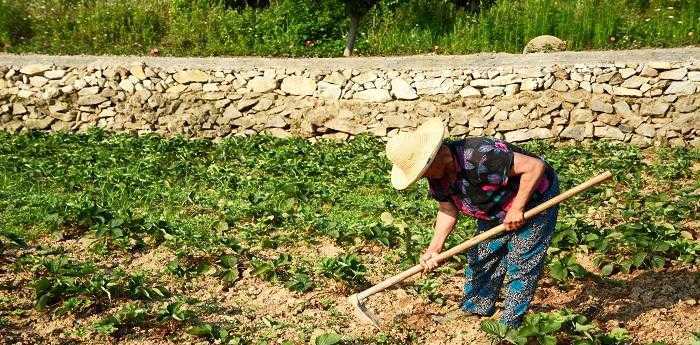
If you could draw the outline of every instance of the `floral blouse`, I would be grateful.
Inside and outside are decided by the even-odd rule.
[[[457,163],[458,171],[456,180],[450,184],[447,178],[439,179],[428,178],[429,186],[429,196],[440,202],[452,202],[461,213],[469,215],[481,220],[492,221],[502,221],[510,208],[519,188],[520,176],[508,176],[513,164],[514,152],[542,159],[516,146],[501,140],[487,137],[469,137],[464,139],[445,142]],[[545,173],[536,186],[529,202],[538,202],[547,190],[556,176],[554,170],[545,162],[546,167]]]

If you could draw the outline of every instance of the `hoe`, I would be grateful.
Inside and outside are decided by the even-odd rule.
[[[369,310],[364,305],[365,300],[370,296],[380,292],[400,282],[421,272],[423,270],[422,265],[418,264],[361,292],[352,295],[348,297],[349,303],[354,306],[355,312],[358,318],[373,325],[378,328],[379,322],[376,316]],[[525,212],[524,218],[529,219],[537,215],[547,209],[610,178],[612,175],[608,170],[571,189],[554,197],[547,201]],[[498,235],[505,230],[505,226],[501,224],[487,231],[483,232],[464,242],[440,254],[436,259],[437,263],[441,263],[455,255],[463,252],[477,244],[485,240]]]

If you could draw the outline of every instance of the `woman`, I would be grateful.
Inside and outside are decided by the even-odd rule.
[[[455,226],[458,212],[477,218],[478,232],[483,232],[501,223],[505,225],[507,232],[477,245],[467,252],[468,262],[465,272],[464,298],[460,308],[466,313],[481,316],[494,315],[496,299],[505,277],[508,276],[501,322],[510,327],[519,327],[533,297],[555,226],[558,210],[556,206],[529,220],[524,221],[524,211],[558,194],[558,178],[553,168],[542,159],[516,146],[497,139],[482,137],[473,137],[452,141],[442,141],[445,129],[440,119],[430,119],[413,131],[402,133],[390,139],[386,148],[387,156],[393,164],[391,175],[392,185],[399,190],[403,190],[422,177],[426,177],[429,185],[429,195],[439,203],[432,240],[420,260],[426,272],[438,266],[434,258],[440,253],[447,237]]]

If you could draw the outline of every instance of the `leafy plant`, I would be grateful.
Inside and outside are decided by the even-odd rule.
[[[160,311],[158,315],[157,320],[162,322],[170,320],[174,320],[180,322],[190,319],[192,316],[192,312],[182,307],[183,302],[179,301],[169,303]]]
[[[287,254],[281,254],[273,260],[263,260],[255,258],[250,262],[253,267],[253,271],[252,274],[268,281],[276,281],[286,274],[286,270],[291,264],[291,256]]]
[[[221,344],[241,344],[243,340],[239,337],[231,335],[228,330],[215,325],[207,324],[203,324],[196,326],[192,327],[187,331],[188,333],[196,336],[203,337]]]
[[[104,334],[112,334],[121,329],[126,329],[142,323],[145,319],[146,313],[146,309],[143,308],[136,304],[128,304],[116,313],[97,322],[94,326],[95,330]]]
[[[324,276],[345,282],[352,285],[364,282],[366,271],[366,267],[361,262],[357,256],[353,254],[342,254],[336,257],[328,257],[323,259],[320,263],[320,271]]]
[[[316,345],[334,345],[339,343],[342,339],[343,338],[339,335],[331,332],[332,333],[326,333],[322,334],[315,338],[314,343]]]

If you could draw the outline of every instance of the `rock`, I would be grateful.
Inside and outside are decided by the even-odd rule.
[[[216,123],[220,125],[223,125],[231,123],[231,121],[240,118],[242,115],[242,113],[238,111],[237,107],[232,105],[227,107],[223,114],[216,119]]]
[[[64,77],[66,73],[66,71],[61,69],[56,69],[58,70],[49,70],[44,73],[44,77],[51,80],[60,79]]]
[[[257,99],[243,99],[238,102],[237,107],[236,109],[241,112],[244,112],[250,109],[258,103],[260,101]]]
[[[641,105],[640,110],[640,114],[643,116],[647,115],[656,116],[664,116],[670,107],[670,104],[657,101],[653,102],[645,103]]]
[[[646,137],[640,135],[634,134],[633,134],[630,139],[630,144],[638,146],[642,148],[648,147],[652,144],[652,140]]]
[[[326,127],[337,131],[347,133],[353,135],[359,134],[362,130],[350,120],[345,118],[333,118],[325,123]]]
[[[675,69],[662,72],[658,75],[659,79],[674,80],[681,80],[686,76],[688,72],[687,68],[678,68],[680,69]]]
[[[622,78],[625,79],[626,79],[632,76],[636,73],[635,69],[631,68],[624,68],[620,70],[619,71],[619,72]]]
[[[362,73],[356,76],[351,79],[354,83],[359,84],[364,84],[366,83],[375,81],[378,77],[376,73],[371,71],[370,71]]]
[[[268,78],[259,76],[255,76],[252,80],[248,81],[247,86],[252,92],[257,93],[266,93],[272,91],[276,89],[278,85],[276,80],[272,78]]]
[[[260,98],[258,102],[253,108],[253,110],[258,111],[265,111],[271,108],[274,103],[273,99],[267,98]]]
[[[333,84],[341,86],[343,86],[347,80],[344,75],[336,71],[335,71],[331,73],[331,74],[326,76],[323,80],[324,81]]]
[[[645,65],[642,69],[640,73],[640,76],[645,77],[654,77],[658,76],[659,72],[655,69],[649,66],[650,65]]]
[[[554,136],[551,130],[547,128],[531,128],[533,129],[529,129],[530,135],[532,138],[539,139],[545,139],[554,137]]]
[[[505,141],[510,142],[515,142],[526,141],[531,139],[531,136],[529,130],[525,129],[522,129],[518,130],[512,131],[505,133]]]
[[[78,101],[78,105],[85,106],[92,106],[100,104],[104,102],[108,101],[108,99],[100,95],[87,95],[79,97]]]
[[[371,102],[387,102],[391,100],[391,96],[387,90],[381,89],[369,89],[358,92],[353,95],[353,98]]]
[[[204,83],[209,80],[209,76],[207,73],[200,70],[183,70],[185,71],[180,71],[174,74],[173,77],[178,83],[183,84],[187,84],[195,82],[198,83]]]
[[[599,115],[597,115],[599,116],[595,119],[609,125],[614,126],[618,125],[622,120],[621,116],[618,114],[610,114],[604,113]]]
[[[690,98],[686,98],[680,100],[674,104],[675,109],[679,112],[684,113],[692,112],[700,108],[700,104],[696,104],[691,101]]]
[[[551,85],[551,89],[561,92],[565,92],[569,90],[569,87],[567,83],[563,80],[557,80]]]
[[[605,102],[600,98],[599,97],[595,97],[591,100],[590,109],[597,112],[609,113],[613,113],[613,105],[610,104]]]
[[[519,92],[520,90],[520,84],[510,84],[506,86],[504,92],[506,96],[511,96]]]
[[[174,95],[178,95],[185,91],[187,88],[187,86],[180,84],[168,88],[166,92]],[[121,87],[121,82],[120,85]]]
[[[39,119],[27,119],[25,122],[25,126],[27,129],[34,130],[43,130],[49,128],[51,125],[55,120],[54,118],[48,117],[47,118]]]
[[[648,124],[642,124],[635,128],[635,133],[642,135],[646,137],[654,137],[656,132],[655,128],[652,125]]]
[[[489,87],[482,89],[482,94],[488,98],[492,98],[496,96],[499,96],[504,94],[505,88],[503,87]]]
[[[418,98],[416,91],[408,82],[401,78],[395,78],[391,80],[391,92],[396,99],[403,100],[414,100]]]
[[[130,74],[140,80],[145,80],[146,78],[145,71],[144,73],[143,65],[139,63],[130,66],[129,70]]]
[[[312,79],[301,76],[289,76],[284,78],[281,84],[281,90],[287,93],[292,95],[309,96],[313,95],[316,89],[316,82]]]
[[[615,127],[609,126],[604,126],[602,127],[595,127],[594,132],[594,137],[606,138],[623,141],[626,135],[619,129]]]
[[[632,115],[633,113],[630,107],[627,102],[623,101],[619,101],[615,103],[614,102],[613,107],[616,113],[624,116],[627,115]]]
[[[554,36],[548,35],[543,35],[534,38],[529,41],[524,48],[523,54],[529,53],[542,52],[546,53],[549,52],[562,51],[566,50],[566,42]]]
[[[67,122],[75,120],[75,113],[72,112],[64,113],[67,110],[66,107],[61,104],[56,104],[58,105],[49,106],[48,111],[49,109],[49,116],[50,116],[59,120]]]
[[[638,76],[634,76],[624,81],[620,86],[624,88],[636,89],[640,88],[643,84],[646,84],[649,80],[649,78]]]
[[[100,87],[98,86],[91,86],[93,87],[88,87],[81,89],[78,93],[79,96],[95,95],[99,93],[100,91]]]
[[[212,83],[206,83],[208,84],[204,84],[202,90],[204,92],[216,92],[220,91],[217,85],[218,84]]]
[[[125,91],[126,93],[130,94],[134,93],[134,86],[131,82],[131,81],[127,79],[123,79],[118,85],[120,89]],[[178,86],[183,88],[184,90],[185,86],[183,85],[178,85]],[[168,92],[171,92],[169,88]]]
[[[532,91],[537,90],[539,86],[537,80],[538,79],[534,79],[530,78],[532,79],[525,79],[521,84],[521,90],[528,91]]]
[[[471,86],[467,85],[459,92],[460,96],[464,98],[473,97],[477,97],[481,96],[481,92],[477,89]]]
[[[51,66],[49,65],[35,64],[31,64],[33,65],[28,65],[23,67],[18,71],[21,73],[30,76],[32,76],[44,73],[46,71],[50,70]]]
[[[567,127],[560,133],[560,138],[569,138],[574,139],[580,141],[585,138],[589,138],[593,136],[593,126],[591,123],[574,125]]]
[[[281,128],[270,128],[266,130],[268,134],[274,137],[282,139],[287,139],[292,137],[291,133],[290,133],[285,130]]]
[[[623,87],[615,86],[614,86],[612,91],[614,91],[612,93],[617,96],[627,96],[638,97],[642,97],[642,91],[635,89],[631,89]]]
[[[48,83],[48,79],[42,76],[33,76],[29,78],[30,85],[38,88],[43,86],[47,84]]]
[[[285,120],[282,116],[276,115],[267,118],[266,123],[265,121],[265,126],[269,128],[282,128],[286,126],[287,124]]]
[[[576,123],[586,123],[591,122],[595,119],[593,112],[589,109],[584,109],[578,108],[580,109],[574,109],[571,113],[571,117],[573,122]]]
[[[19,103],[14,103],[12,109],[12,114],[15,115],[22,115],[27,113],[28,112],[26,108],[23,104]]]
[[[491,86],[505,86],[511,84],[518,83],[522,82],[522,80],[518,75],[514,74],[508,74],[506,75],[500,75],[491,80]]]
[[[474,79],[469,82],[469,85],[473,87],[480,87],[478,88],[490,87],[491,85],[491,80],[487,79]]]
[[[675,94],[690,95],[696,92],[696,85],[689,81],[673,81],[664,92],[664,94]]]
[[[689,81],[700,82],[700,71],[693,71],[688,73],[688,77]]]
[[[324,81],[320,81],[317,85],[318,85],[318,92],[320,97],[326,99],[332,100],[336,100],[340,98],[342,92],[341,87],[335,84],[329,83]]]
[[[443,78],[433,78],[414,82],[414,86],[416,90],[418,95],[433,95],[451,93],[455,92],[458,88],[454,83],[453,79]]]

